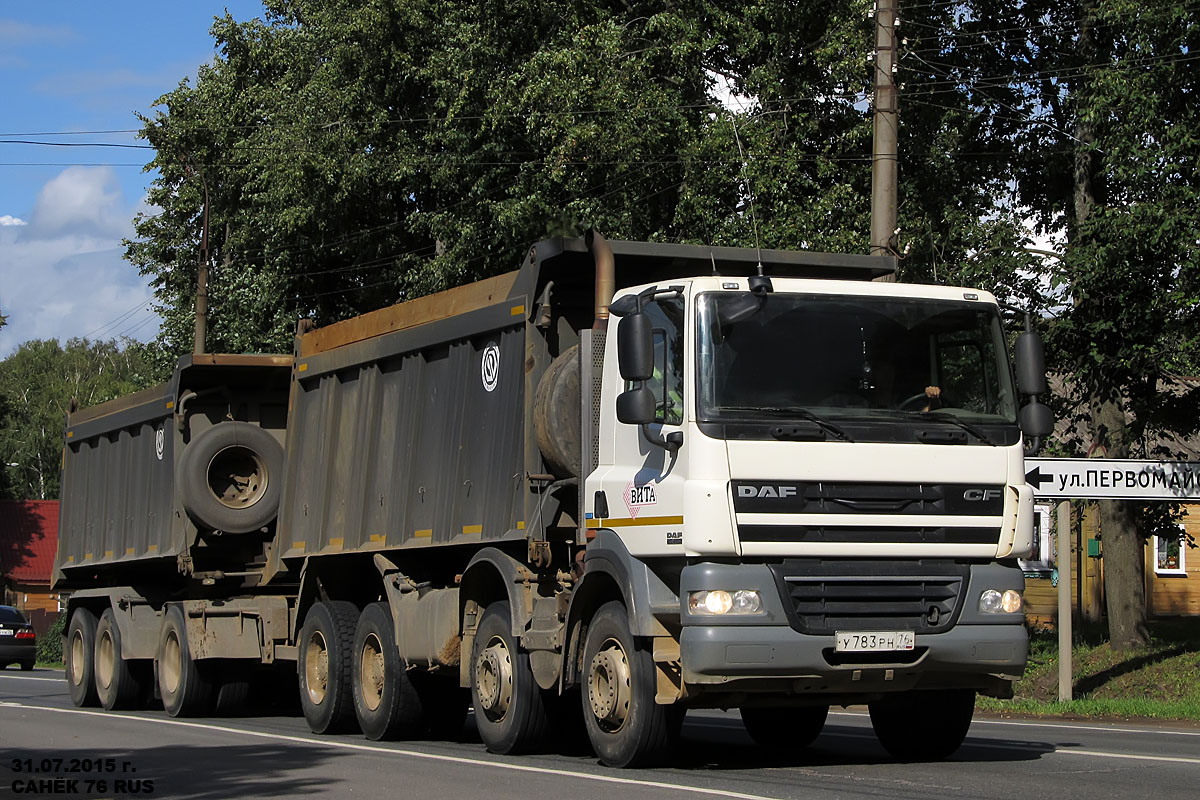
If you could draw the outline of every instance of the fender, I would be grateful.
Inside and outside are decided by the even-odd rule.
[[[498,595],[505,596],[509,603],[512,633],[516,638],[521,636],[532,617],[532,602],[531,591],[538,577],[527,566],[498,548],[486,547],[475,553],[463,573],[458,592],[459,614],[462,637],[460,668],[460,685],[469,686],[470,662],[475,630],[481,610],[480,604],[496,599]]]
[[[584,557],[584,574],[573,591],[567,613],[563,652],[564,663],[561,672],[564,686],[573,683],[575,678],[574,659],[581,646],[578,630],[585,613],[589,613],[615,585],[627,610],[630,629],[635,636],[654,637],[672,637],[663,621],[680,620],[679,596],[643,561],[631,555],[618,535],[610,529],[598,529],[595,537],[587,546]]]

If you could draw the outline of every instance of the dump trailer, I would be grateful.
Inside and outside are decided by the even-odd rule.
[[[592,235],[536,243],[518,270],[317,329],[301,324],[292,356],[195,356],[182,358],[170,383],[67,417],[57,586],[70,593],[65,649],[72,700],[116,709],[158,697],[171,715],[198,715],[243,698],[253,669],[294,670],[302,713],[315,733],[358,729],[371,739],[455,735],[471,706],[483,742],[495,753],[527,753],[580,726],[604,763],[629,767],[663,757],[689,707],[738,708],[749,733],[761,746],[792,751],[816,739],[831,705],[868,703],[879,740],[898,758],[939,758],[954,751],[966,735],[977,693],[1008,697],[1028,655],[1017,560],[1032,548],[1032,492],[1024,481],[1023,450],[1049,431],[1040,343],[1032,332],[1018,336],[1015,375],[995,299],[985,291],[873,281],[895,268],[892,258],[603,240]]]

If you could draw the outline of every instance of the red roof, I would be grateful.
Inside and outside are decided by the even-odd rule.
[[[22,583],[50,583],[56,551],[59,520],[59,500],[30,500],[26,501],[0,501],[0,576]]]

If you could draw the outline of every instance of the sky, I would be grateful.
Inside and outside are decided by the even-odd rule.
[[[263,14],[260,1],[238,0],[67,2],[10,2],[0,4],[0,228],[0,312],[9,319],[0,332],[0,359],[7,357],[23,342],[33,339],[111,339],[127,336],[146,342],[156,337],[160,321],[150,308],[151,289],[135,267],[123,259],[122,239],[132,236],[134,215],[146,211],[145,194],[155,174],[142,171],[152,151],[109,147],[29,145],[14,142],[146,144],[137,138],[138,114],[153,115],[155,100],[187,79],[194,84],[197,67],[217,55],[209,31],[214,17],[228,12],[239,22]]]

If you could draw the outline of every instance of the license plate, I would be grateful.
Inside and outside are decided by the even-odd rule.
[[[14,631],[10,629],[0,629],[0,636],[14,636]]]
[[[888,632],[870,632],[836,633],[835,650],[839,652],[867,652],[890,651],[905,651],[914,649],[915,641],[915,634],[911,631],[892,631]]]

